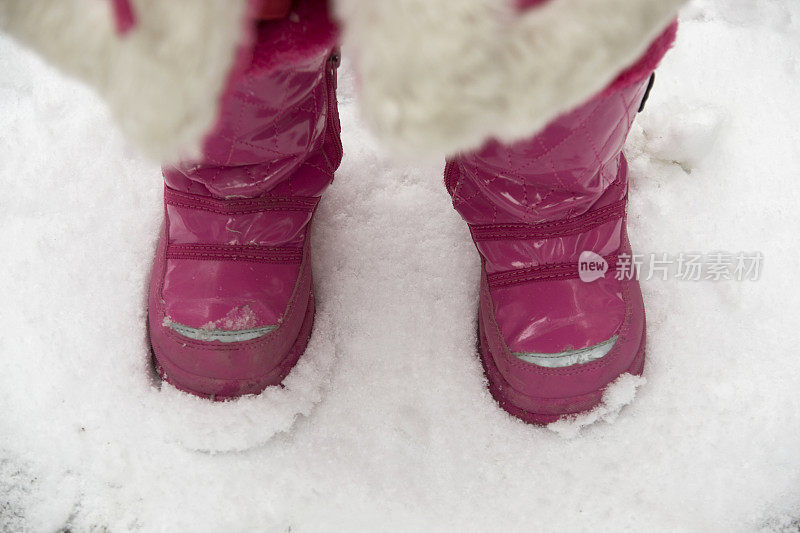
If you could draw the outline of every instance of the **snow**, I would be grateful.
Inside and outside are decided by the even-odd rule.
[[[641,253],[763,252],[763,272],[757,281],[690,281],[653,279],[643,283],[649,322],[646,379],[622,376],[598,411],[543,428],[526,425],[502,412],[489,396],[475,351],[478,261],[466,227],[451,208],[441,180],[441,166],[391,162],[364,129],[357,113],[351,72],[342,71],[340,99],[346,158],[322,204],[313,234],[318,311],[310,348],[282,388],[230,403],[209,403],[160,385],[150,366],[145,327],[146,284],[161,214],[158,167],[141,159],[116,131],[100,101],[86,89],[60,76],[6,38],[0,36],[0,247],[3,251],[0,275],[0,531],[90,531],[401,531],[797,531],[800,523],[800,345],[797,235],[800,195],[800,3],[774,0],[700,0],[685,8],[678,43],[660,70],[651,100],[635,125],[627,148],[632,170],[631,230],[634,247]]]

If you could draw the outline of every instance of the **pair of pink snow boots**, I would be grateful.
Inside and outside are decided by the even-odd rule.
[[[312,332],[315,306],[308,234],[316,206],[343,158],[336,98],[336,72],[339,60],[332,25],[311,13],[298,13],[308,21],[300,25],[278,20],[261,24],[248,68],[229,82],[216,128],[207,138],[201,160],[164,168],[165,222],[152,274],[149,298],[149,330],[157,367],[163,379],[181,390],[213,399],[234,398],[280,384],[301,356]],[[489,141],[481,149],[448,159],[444,180],[455,207],[468,224],[482,263],[478,328],[479,351],[492,394],[506,411],[528,422],[541,424],[597,406],[605,387],[623,373],[641,374],[645,356],[645,312],[637,280],[616,278],[612,270],[590,282],[579,279],[578,258],[587,253],[613,267],[620,254],[631,253],[626,229],[627,165],[621,149],[646,92],[651,73],[672,38],[665,34],[644,58],[599,95],[557,119],[534,137],[511,144]]]

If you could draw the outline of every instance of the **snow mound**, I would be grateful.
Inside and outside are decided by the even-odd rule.
[[[600,421],[613,424],[623,407],[631,403],[635,398],[637,389],[646,383],[645,377],[628,374],[623,374],[608,386],[604,392],[601,403],[589,412],[569,417],[563,417],[555,422],[548,424],[547,428],[565,438],[574,438],[579,435],[581,429]]]
[[[149,399],[153,404],[153,420],[157,432],[167,440],[173,440],[188,449],[212,453],[242,451],[262,445],[278,433],[289,431],[298,416],[307,416],[316,404],[323,400],[335,360],[335,345],[331,342],[333,330],[330,313],[323,306],[317,309],[314,330],[305,353],[280,386],[270,386],[258,395],[251,395],[224,402],[213,402],[182,392],[166,383],[162,384],[160,393]]]

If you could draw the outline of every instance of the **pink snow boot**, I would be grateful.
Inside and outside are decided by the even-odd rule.
[[[223,97],[218,125],[206,140],[201,160],[163,169],[165,184],[165,223],[152,273],[149,301],[149,332],[157,367],[163,379],[180,389],[200,396],[223,399],[262,391],[266,386],[279,384],[299,359],[311,334],[315,309],[308,235],[309,226],[322,192],[329,185],[342,157],[335,90],[338,56],[333,50],[335,30],[317,1],[304,1],[294,8],[300,21],[287,19],[259,24],[254,51],[244,57],[246,68],[233,76]]]
[[[629,275],[619,280],[615,267],[620,257],[631,252],[626,230],[627,164],[621,149],[644,96],[651,70],[669,45],[658,47],[658,57],[644,57],[638,68],[625,73],[612,86],[577,109],[557,119],[532,138],[507,145],[492,140],[474,153],[460,155],[448,161],[444,179],[456,210],[466,219],[482,261],[479,320],[480,353],[491,392],[502,408],[527,422],[545,424],[567,415],[589,410],[600,402],[605,387],[623,373],[641,374],[645,356],[645,314],[639,283]],[[594,264],[598,270],[584,282],[579,275],[579,260]]]

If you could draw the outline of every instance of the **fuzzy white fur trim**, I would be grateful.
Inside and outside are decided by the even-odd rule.
[[[158,160],[169,160],[197,154],[201,141],[216,119],[218,100],[234,61],[236,49],[244,35],[247,0],[131,0],[139,24],[123,37],[117,36],[109,0],[0,0],[0,26],[66,72],[88,82],[105,98],[122,129],[144,152]]]
[[[532,134],[557,115],[581,103],[610,82],[623,69],[639,57],[686,0],[553,0],[519,15],[508,0],[335,0],[337,14],[344,26],[343,39],[347,51],[353,53],[362,83],[361,99],[367,120],[391,150],[410,156],[440,156],[476,147],[490,136],[510,141]],[[195,155],[217,116],[218,101],[245,33],[247,0],[132,0],[139,24],[122,39],[115,32],[110,0],[0,0],[0,26],[67,72],[87,81],[105,98],[123,130],[147,154],[162,161]]]
[[[438,156],[477,147],[489,136],[508,141],[531,135],[557,115],[573,108],[604,87],[644,52],[650,43],[670,23],[685,0],[553,0],[519,14],[509,0],[337,0],[337,17],[344,22],[343,43],[354,57],[362,82],[362,104],[367,118],[380,138],[395,152],[412,156]]]

